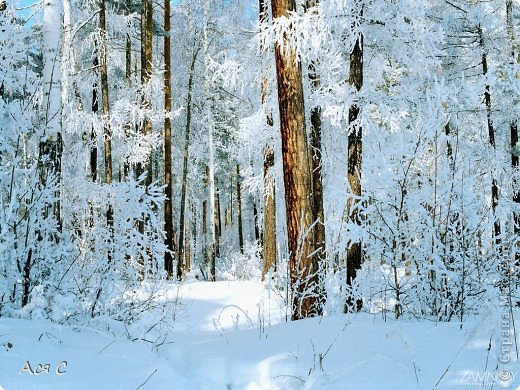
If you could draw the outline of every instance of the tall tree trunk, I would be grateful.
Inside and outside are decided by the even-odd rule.
[[[499,195],[498,187],[495,175],[495,169],[493,168],[491,173],[492,177],[491,191],[492,197],[492,209],[494,221],[494,225],[493,234],[495,238],[495,244],[500,248],[500,242],[501,228],[499,219],[496,216],[496,209],[498,205]],[[495,132],[492,120],[492,112],[491,101],[490,86],[486,84],[484,95],[484,99],[487,115],[487,123],[489,142],[494,154],[496,151]],[[483,75],[486,76],[488,71],[487,55],[485,51],[483,32],[480,24],[477,28],[479,37],[479,41],[482,51],[482,65]]]
[[[152,0],[141,0],[141,81],[143,90],[142,103],[143,109],[150,110],[152,106],[149,97],[146,97],[144,90],[152,77],[152,40],[153,36],[152,13]],[[150,147],[150,151],[145,162],[144,167],[141,163],[137,164],[137,176],[139,176],[146,171],[145,185],[148,186],[152,183],[153,178],[152,165],[152,150]],[[152,133],[152,125],[148,111],[143,118],[142,131],[145,136],[150,137]]]
[[[104,167],[104,181],[107,185],[112,183],[112,148],[111,139],[110,116],[109,103],[108,80],[107,58],[106,49],[106,15],[105,0],[100,0],[99,19],[99,27],[100,43],[99,47],[100,63],[101,95],[102,123],[103,123]],[[111,238],[109,242],[112,242],[113,230],[113,210],[112,205],[108,202],[106,214],[107,226],[109,230]],[[108,262],[110,263],[112,259],[112,248],[108,248]]]
[[[57,0],[49,0],[44,6],[44,18],[45,22],[43,26],[44,47],[43,54],[44,65],[43,72],[43,84],[44,92],[42,101],[44,130],[40,141],[39,152],[40,183],[43,187],[49,184],[48,177],[55,178],[54,186],[56,190],[54,194],[55,201],[47,206],[45,217],[49,217],[51,209],[60,231],[62,227],[60,198],[61,164],[62,150],[63,146],[61,132],[62,123],[61,78],[61,55],[60,51],[61,19],[60,6]]]
[[[276,260],[277,256],[276,243],[276,208],[275,185],[274,176],[271,171],[274,166],[274,150],[268,145],[264,145],[263,177],[264,187],[263,191],[264,213],[262,243],[263,268],[262,271],[262,280],[265,280],[265,276],[273,265],[276,272]],[[267,5],[265,0],[259,0],[259,19],[262,24],[268,19],[268,12]],[[261,90],[261,104],[264,105],[267,92],[268,80],[265,76],[262,81]],[[266,121],[267,125],[272,127],[274,123],[270,112],[266,117]]]
[[[238,163],[236,166],[237,183],[236,181],[237,201],[237,207],[238,229],[238,233],[240,253],[243,254],[244,252],[244,241],[243,232],[242,217],[241,194],[241,186],[240,167]]]
[[[311,158],[310,158],[312,169],[312,192],[313,218],[316,250],[316,254],[320,273],[320,277],[324,277],[325,267],[326,251],[325,240],[326,242],[323,197],[322,170],[322,109],[319,105],[311,108],[310,148]],[[311,83],[312,92],[316,93],[319,89],[321,85],[320,75],[316,71],[316,62],[312,61],[309,66],[309,71],[308,76]],[[318,0],[306,0],[306,9],[318,6]],[[321,299],[325,300],[325,290],[319,294]]]
[[[100,0],[99,22],[100,34],[100,66],[101,88],[102,115],[104,142],[104,163],[105,167],[104,172],[104,180],[106,184],[112,184],[112,150],[111,139],[110,116],[109,102],[108,79],[107,59],[106,48],[106,17],[105,0]],[[111,226],[113,221],[109,218],[110,211],[107,214],[107,220]],[[108,209],[111,210],[110,204]]]
[[[350,188],[352,194],[347,201],[347,209],[349,220],[361,226],[361,219],[359,213],[360,199],[362,192],[361,182],[362,164],[362,127],[358,122],[360,110],[358,105],[354,102],[349,109],[348,154],[348,171],[347,176]],[[363,85],[363,35],[360,33],[357,38],[350,54],[350,59],[349,84],[355,87],[359,93]],[[351,287],[363,260],[362,255],[362,242],[351,242],[347,252],[347,284]],[[362,18],[364,4],[362,0],[356,0],[354,3],[354,11],[357,15],[358,20]],[[351,296],[346,299],[345,311],[350,310],[354,305],[353,297]],[[357,310],[361,310],[362,300],[356,300],[356,306]]]
[[[212,110],[211,88],[210,84],[209,65],[208,31],[209,17],[209,2],[205,2],[204,9],[203,47],[204,51],[205,79],[205,90],[206,96],[205,107],[206,121],[208,125],[208,137],[209,159],[209,163],[207,167],[207,175],[209,183],[210,198],[209,203],[210,215],[212,220],[209,225],[210,229],[209,262],[208,263],[208,281],[215,281],[215,260],[217,245],[217,232],[216,232],[218,217],[216,207],[216,196],[214,170],[214,120]]]
[[[131,53],[131,48],[132,50],[130,35],[131,34],[127,33],[125,39],[125,84],[130,91],[131,81],[131,75],[132,67],[131,60],[132,62]],[[128,159],[129,158],[125,156],[123,164],[123,180],[127,180],[130,174],[130,164]],[[125,17],[128,17],[130,13],[130,0],[125,0],[125,8],[124,13]],[[130,134],[130,129],[132,125],[129,123],[125,125],[125,137],[128,141]],[[129,24],[126,26],[129,27]]]
[[[164,0],[164,27],[165,31],[164,40],[164,61],[165,65],[164,78],[164,109],[165,113],[164,126],[164,174],[165,192],[164,215],[165,239],[165,245],[168,251],[165,251],[164,264],[168,279],[173,278],[173,255],[174,251],[173,242],[173,222],[172,199],[173,191],[172,168],[171,159],[172,155],[171,134],[171,111],[172,107],[171,84],[171,67],[170,8],[170,0]],[[177,267],[177,279],[182,280],[182,263],[179,256]],[[183,245],[183,239],[179,239],[179,246]],[[183,227],[181,226],[179,231],[183,232]]]
[[[152,62],[153,28],[153,5],[152,0],[146,0],[146,47],[145,45],[146,55],[145,80],[145,84],[149,82],[152,76]],[[150,186],[153,180],[153,155],[152,148],[150,148],[149,156],[147,160],[146,169],[147,174],[146,179],[146,185]],[[147,137],[151,137],[152,133],[152,124],[149,115],[146,115],[144,126],[144,132]],[[144,105],[149,111],[152,107],[151,100],[147,98]]]
[[[288,241],[290,253],[290,260],[289,264],[292,293],[292,319],[294,320],[322,314],[321,301],[318,296],[319,292],[318,264],[317,259],[313,254],[315,247],[312,223],[311,176],[308,155],[301,65],[298,61],[294,50],[289,48],[282,48],[279,44],[275,44],[275,53],[278,88],[278,94],[282,148]],[[272,0],[273,18],[288,17],[290,12],[296,11],[295,0]]]
[[[187,97],[185,137],[183,161],[181,196],[180,213],[179,230],[180,234],[177,264],[177,278],[179,279],[182,272],[182,268],[184,256],[184,242],[185,220],[185,210],[186,202],[187,182],[189,147],[191,124],[192,95],[194,71],[195,69],[195,63],[198,53],[198,49],[193,52],[192,59],[190,66],[190,72],[188,82],[188,92]]]

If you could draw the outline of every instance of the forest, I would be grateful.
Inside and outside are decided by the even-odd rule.
[[[520,1],[516,0],[63,0],[0,0],[0,347],[2,343],[2,321],[41,321],[49,326],[82,326],[109,332],[123,325],[130,340],[145,339],[140,328],[151,321],[157,334],[173,332],[180,303],[196,289],[217,296],[223,283],[240,295],[276,297],[278,321],[287,323],[332,318],[376,318],[396,324],[451,324],[450,334],[482,320],[496,324],[484,341],[496,358],[491,374],[493,385],[520,386],[516,323],[520,310],[520,148],[518,132],[520,111]],[[234,327],[244,321],[265,330],[263,300],[249,311],[230,300],[222,310],[235,307]],[[311,383],[298,371],[295,388],[373,388],[356,382],[319,380]],[[431,373],[431,385],[422,383],[414,362],[414,388],[443,388],[444,373]],[[293,388],[288,383],[260,382],[259,388]],[[186,383],[179,388],[219,388],[216,383],[197,386]],[[250,388],[246,380],[227,387]],[[213,317],[214,329],[226,329]],[[319,354],[319,367],[328,351]],[[479,377],[485,389],[489,378]]]

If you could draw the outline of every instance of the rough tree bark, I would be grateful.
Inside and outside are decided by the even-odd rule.
[[[362,164],[362,127],[358,122],[360,110],[358,105],[354,102],[349,109],[348,154],[348,169],[347,176],[350,188],[352,194],[347,201],[347,209],[349,220],[359,225],[361,224],[359,212],[359,202],[362,192],[361,180]],[[349,84],[355,87],[356,91],[360,91],[363,85],[363,36],[360,32],[350,54],[350,59]],[[346,273],[348,286],[352,286],[353,282],[362,263],[362,242],[352,242],[347,250],[347,268]],[[356,0],[354,3],[354,11],[359,19],[362,17],[364,3],[363,0]],[[353,296],[347,298],[345,306],[345,311],[351,310],[354,306]],[[361,299],[355,302],[357,310],[361,309],[362,303]]]
[[[322,314],[321,301],[319,297],[318,259],[313,254],[315,248],[312,219],[311,176],[308,155],[301,65],[298,60],[294,49],[275,43],[275,53],[282,147],[288,243],[290,254],[289,268],[292,292],[292,319],[294,320]],[[296,10],[295,0],[272,0],[273,18],[288,17],[289,13]]]

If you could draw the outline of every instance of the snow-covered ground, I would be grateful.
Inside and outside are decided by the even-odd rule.
[[[46,322],[0,318],[0,389],[291,389],[351,389],[355,390],[457,389],[520,389],[520,369],[513,346],[506,344],[513,339],[502,334],[504,315],[500,307],[487,309],[481,317],[468,320],[461,329],[458,323],[439,323],[423,321],[383,319],[381,315],[361,314],[338,315],[287,323],[282,297],[267,289],[259,282],[188,282],[179,287],[174,284],[167,293],[172,306],[165,320],[169,327],[146,320],[129,328],[115,324],[105,331],[86,327],[63,326]]]

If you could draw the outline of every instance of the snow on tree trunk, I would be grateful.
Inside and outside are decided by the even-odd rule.
[[[349,220],[359,225],[361,224],[360,214],[359,209],[360,205],[359,200],[362,193],[361,181],[362,165],[362,128],[359,122],[360,107],[354,102],[349,109],[348,150],[348,169],[347,176],[351,194],[347,202],[347,209]],[[350,59],[349,84],[355,87],[356,91],[360,91],[363,85],[363,36],[360,32],[350,54]],[[362,243],[359,241],[355,242],[351,242],[346,254],[347,258],[347,284],[352,287],[354,279],[356,278],[357,270],[361,268],[362,260]],[[354,4],[354,10],[357,14],[358,18],[362,18],[363,6],[363,1],[357,0]],[[348,296],[344,311],[350,310],[354,305],[353,296]],[[357,310],[361,309],[362,301],[358,299],[355,303]]]

